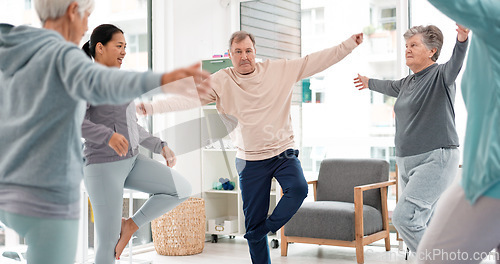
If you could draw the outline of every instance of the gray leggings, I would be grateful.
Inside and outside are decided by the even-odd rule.
[[[140,209],[136,212],[132,218],[136,225],[140,227],[145,224],[171,210],[187,199],[191,192],[191,186],[187,180],[174,170],[140,154],[134,157],[124,160],[114,162],[91,164],[84,167],[84,182],[91,201],[94,216],[97,239],[97,244],[95,258],[95,264],[107,264],[114,263],[114,250],[120,235],[123,200],[123,189],[126,188],[148,193],[152,195]]]

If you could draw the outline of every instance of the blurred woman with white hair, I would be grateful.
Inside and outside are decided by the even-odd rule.
[[[200,82],[209,75],[200,71],[199,64],[162,74],[149,72],[143,73],[125,72],[95,64],[77,47],[87,28],[88,18],[94,7],[94,0],[35,0],[35,7],[44,28],[0,24],[0,132],[0,210],[0,220],[25,238],[28,248],[27,255],[28,263],[74,263],[78,233],[79,197],[83,163],[81,144],[81,126],[86,108],[86,101],[93,105],[106,104],[122,104],[150,90],[186,77],[194,77],[195,82]],[[180,92],[177,87],[163,86],[162,91],[166,93]],[[197,93],[205,94],[210,88],[196,84]]]

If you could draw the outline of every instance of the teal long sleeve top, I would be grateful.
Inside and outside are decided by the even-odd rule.
[[[456,22],[469,28],[472,32],[470,48],[465,71],[462,80],[462,92],[468,115],[464,145],[463,172],[461,183],[468,200],[473,203],[483,195],[500,199],[500,43],[500,2],[496,0],[428,0],[433,5]]]

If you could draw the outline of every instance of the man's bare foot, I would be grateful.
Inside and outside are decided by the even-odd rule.
[[[122,253],[132,236],[139,228],[134,222],[131,218],[126,219],[122,218],[121,230],[120,237],[115,248],[115,257],[118,261],[119,260]]]

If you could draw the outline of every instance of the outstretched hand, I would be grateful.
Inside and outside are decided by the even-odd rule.
[[[356,89],[357,87],[359,91],[360,90],[370,87],[368,86],[369,80],[369,78],[365,76],[361,76],[359,73],[357,78],[354,78],[354,82]]]
[[[355,34],[350,37],[358,44],[356,45],[360,45],[363,41],[363,33],[357,33],[359,34]]]
[[[142,115],[140,116],[151,115],[153,114],[152,108],[152,104],[150,103],[146,103],[142,102],[136,105],[136,110],[137,114]]]
[[[470,31],[469,29],[461,25],[457,24],[456,23],[457,27],[456,31],[458,32],[457,34],[457,38],[459,42],[463,42],[467,40],[468,36],[468,35]]]
[[[201,63],[197,63],[188,67],[182,68],[177,69],[169,73],[163,74],[162,79],[162,83],[164,92],[167,93],[173,92],[174,93],[179,93],[179,91],[176,92],[176,89],[171,89],[173,88],[165,85],[176,81],[184,79],[184,78],[193,77],[196,87],[196,91],[200,97],[208,94],[211,90],[210,73],[201,69]],[[192,93],[192,91],[184,91],[188,93]]]

